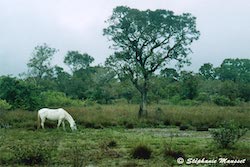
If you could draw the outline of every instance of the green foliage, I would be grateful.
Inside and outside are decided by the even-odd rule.
[[[56,49],[50,47],[45,43],[42,45],[40,45],[36,46],[32,54],[32,58],[29,61],[27,65],[29,69],[29,73],[30,75],[39,79],[43,78],[44,77],[51,77],[52,75],[53,69],[51,66],[51,60],[53,56],[57,51]]]
[[[84,104],[84,102],[80,100],[74,100],[69,98],[62,92],[50,91],[46,91],[48,92],[42,92],[40,96],[41,96],[42,102],[42,104],[40,105],[47,107],[57,107],[74,106],[83,106]]]
[[[225,122],[221,125],[219,129],[213,130],[212,129],[211,133],[215,142],[222,148],[226,148],[230,147],[236,143],[247,131],[247,129],[240,128],[240,126],[234,122],[232,121],[228,121],[230,122]]]
[[[7,100],[4,100],[0,99],[0,111],[3,110],[7,110],[11,109],[12,106],[7,102],[5,101]]]
[[[202,93],[199,93],[196,99],[197,101],[204,102],[210,102],[211,100],[211,99],[208,93],[204,92],[200,92]]]
[[[176,96],[173,96],[170,100],[171,103],[176,105],[179,104],[180,100],[181,102],[181,97],[178,95],[174,95]]]
[[[5,100],[11,105],[15,108],[19,108],[29,110],[33,110],[39,108],[39,104],[40,100],[39,97],[40,91],[40,87],[31,82],[28,82],[7,76],[0,78],[0,98]]]
[[[206,63],[202,65],[199,70],[199,74],[205,79],[207,80],[212,79],[216,78],[215,77],[215,69],[214,69],[212,64],[208,63]]]
[[[219,92],[218,92],[220,95],[228,97],[231,100],[235,100],[239,95],[238,85],[235,82],[231,81],[224,81],[220,84],[222,85],[219,85]]]
[[[20,164],[29,165],[42,165],[48,164],[51,158],[52,158],[51,153],[52,149],[53,149],[50,145],[46,145],[45,141],[41,143],[34,144],[32,143],[26,144],[20,143],[13,146],[12,147],[13,152],[14,154],[14,158],[16,162],[16,163]]]
[[[189,99],[183,100],[179,95],[175,95],[177,96],[174,96],[169,100],[171,104],[185,106],[195,106],[200,105],[200,102],[195,100],[191,100]]]
[[[223,96],[217,95],[216,95],[212,97],[212,101],[216,104],[220,106],[234,106],[236,104],[235,101],[230,100],[228,97],[221,95]]]
[[[225,59],[219,68],[216,69],[216,73],[219,78],[219,79],[224,81],[226,80],[230,80],[236,82],[249,83],[250,81],[250,60],[248,59],[241,59],[235,58],[237,59]]]
[[[195,98],[197,96],[198,92],[198,81],[197,77],[191,72],[183,71],[182,70],[180,78],[181,82],[181,92],[180,92],[182,99],[191,99],[191,100]]]
[[[86,53],[82,54],[77,51],[68,51],[67,54],[64,59],[64,63],[68,65],[71,69],[73,72],[81,69],[85,69],[89,67],[90,65],[94,60],[94,58]]]
[[[79,143],[75,141],[76,142],[72,145],[71,145],[69,150],[67,150],[66,155],[67,153],[66,157],[70,160],[71,165],[74,167],[81,167],[86,166],[84,162],[84,161],[86,158],[85,154],[84,156],[84,150],[83,152],[84,148],[82,146],[78,146],[80,145]]]
[[[140,144],[136,146],[136,148],[135,146],[131,152],[131,156],[135,159],[150,159],[152,153],[152,149],[148,146],[143,144]]]

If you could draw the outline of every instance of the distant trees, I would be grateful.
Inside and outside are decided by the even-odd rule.
[[[214,69],[212,64],[210,63],[206,63],[202,65],[199,70],[199,74],[203,77],[208,80],[209,79],[214,79],[215,77],[215,69]]]
[[[26,82],[22,80],[8,76],[5,76],[0,78],[0,99],[4,99],[5,100],[14,107],[16,108],[20,108],[28,110],[33,110],[40,107],[40,98],[39,100],[40,87],[36,86],[34,83],[30,82]]]
[[[32,54],[32,58],[29,61],[27,65],[29,69],[29,74],[33,77],[40,79],[44,77],[47,77],[52,75],[53,71],[53,69],[51,65],[51,60],[53,56],[53,55],[58,51],[54,48],[49,47],[45,42],[45,44],[36,46]]]
[[[86,66],[71,73],[66,72],[62,67],[50,65],[52,71],[49,77],[45,72],[43,77],[38,79],[37,75],[25,77],[21,79],[9,76],[0,76],[0,97],[1,105],[9,105],[4,108],[19,108],[27,110],[34,110],[43,107],[48,107],[47,105],[59,106],[76,105],[80,105],[84,104],[81,100],[88,100],[107,104],[123,99],[129,103],[140,103],[140,94],[132,84],[130,78],[125,75],[116,76],[116,73],[108,67],[100,66]],[[249,71],[248,60],[244,59],[232,59],[225,61],[218,67],[214,67],[211,65],[203,65],[200,67],[206,70],[201,70],[197,73],[186,71],[177,71],[174,69],[163,69],[160,73],[151,75],[148,93],[148,102],[153,103],[162,103],[160,102],[184,105],[191,105],[206,102],[224,106],[231,105],[236,105],[241,101],[250,101],[250,83],[248,79]],[[240,70],[236,68],[234,63],[227,63],[235,61],[240,65]]]
[[[197,40],[199,36],[199,31],[196,30],[196,26],[195,17],[194,17],[187,13],[180,15],[175,15],[172,11],[160,10],[151,11],[151,10],[142,11],[122,6],[114,8],[112,15],[108,21],[109,26],[104,29],[104,35],[108,36],[113,42],[113,47],[115,50],[114,54],[107,59],[106,65],[112,68],[117,72],[128,77],[141,95],[141,101],[139,113],[139,117],[146,116],[147,112],[146,106],[147,102],[147,97],[149,89],[149,82],[152,75],[156,70],[164,69],[170,60],[175,60],[180,66],[187,61],[186,57],[190,51],[189,45],[195,40]]]
[[[82,54],[77,51],[68,51],[68,52],[64,59],[64,63],[70,67],[70,68],[73,72],[81,69],[85,69],[89,67],[90,65],[94,60],[95,59],[86,53]]]
[[[226,80],[230,80],[236,82],[242,82],[246,83],[247,81],[249,84],[250,80],[250,60],[248,59],[225,59],[219,68],[216,69],[216,74],[219,79],[224,81]]]

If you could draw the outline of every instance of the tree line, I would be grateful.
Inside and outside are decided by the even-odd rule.
[[[77,105],[77,100],[88,100],[103,104],[108,104],[121,101],[124,103],[140,103],[141,98],[140,93],[133,85],[129,77],[117,75],[110,67],[100,65],[94,66],[90,65],[95,61],[93,57],[86,53],[81,53],[77,51],[68,51],[64,59],[64,63],[70,67],[71,71],[67,72],[61,67],[51,65],[51,61],[56,49],[49,47],[46,43],[35,48],[32,57],[27,64],[28,68],[28,72],[22,77],[0,76],[0,98],[7,102],[15,108],[20,108],[29,110],[33,110],[47,105],[53,103],[50,105],[60,105],[60,101],[66,105]],[[173,68],[167,68],[156,74],[150,76],[149,84],[148,99],[148,103],[161,103],[187,105],[195,105],[204,102],[208,103],[212,102],[218,105],[236,105],[240,102],[248,102],[250,99],[250,59],[225,59],[219,67],[213,67],[211,63],[206,63],[201,66],[198,73],[182,70],[177,70]],[[64,99],[72,99],[68,101]]]

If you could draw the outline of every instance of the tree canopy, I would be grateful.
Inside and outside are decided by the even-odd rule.
[[[51,65],[51,60],[53,56],[53,55],[58,51],[54,48],[49,47],[45,42],[43,45],[40,45],[36,46],[32,54],[32,58],[29,61],[27,65],[29,69],[29,73],[30,75],[41,79],[43,77],[52,75],[53,69]]]
[[[68,51],[68,52],[64,59],[64,63],[68,65],[72,71],[76,71],[82,69],[86,69],[94,60],[94,58],[86,53],[82,54],[80,52],[76,51]]]

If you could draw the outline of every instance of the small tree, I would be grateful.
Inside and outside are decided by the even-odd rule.
[[[207,80],[210,79],[214,79],[215,77],[215,69],[214,69],[212,64],[210,63],[206,63],[202,65],[199,69],[199,73],[203,78]]]
[[[175,15],[172,11],[160,10],[151,11],[151,10],[142,11],[122,6],[114,8],[112,15],[107,22],[110,25],[104,29],[104,35],[108,36],[113,42],[113,47],[115,50],[114,54],[106,60],[106,65],[113,68],[118,74],[127,76],[131,80],[133,84],[141,94],[141,101],[139,113],[139,117],[147,116],[146,103],[147,105],[147,96],[149,88],[149,82],[152,75],[155,71],[166,68],[166,66],[171,60],[175,60],[180,67],[184,63],[188,62],[187,56],[190,51],[189,45],[195,40],[197,40],[199,36],[199,31],[196,30],[196,26],[195,17],[188,13],[185,13],[181,15]]]
[[[227,148],[231,146],[237,142],[247,131],[247,129],[240,128],[238,124],[237,124],[233,121],[228,121],[230,122],[225,122],[221,125],[219,129],[211,131],[213,138],[218,144],[221,148]]]

